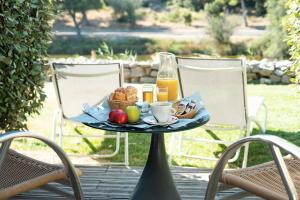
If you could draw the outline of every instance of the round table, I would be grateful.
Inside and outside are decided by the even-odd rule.
[[[109,131],[119,132],[148,133],[152,134],[151,140],[151,144],[146,164],[142,174],[136,187],[131,197],[132,200],[181,200],[180,195],[179,195],[173,180],[168,164],[166,156],[165,144],[164,139],[164,133],[168,133],[189,130],[203,125],[209,121],[209,115],[206,110],[202,109],[201,112],[205,112],[199,120],[193,122],[181,127],[175,129],[170,127],[162,127],[158,126],[146,129],[127,127],[111,127],[104,123],[88,124],[84,124],[93,128]]]

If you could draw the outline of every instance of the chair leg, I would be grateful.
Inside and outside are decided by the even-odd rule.
[[[183,139],[182,134],[184,133],[180,132],[178,136],[179,140],[178,138],[179,142],[178,149],[178,155],[180,155],[181,157],[182,153]]]
[[[249,143],[247,143],[243,146],[245,147],[244,152],[242,167],[243,168],[247,167],[248,156],[249,150]],[[249,137],[251,135],[252,129],[252,123],[250,120],[247,125],[246,136],[247,137]]]
[[[168,161],[170,167],[172,164],[173,149],[175,141],[176,141],[176,136],[175,134],[177,133],[173,133],[171,136],[170,143],[169,141],[169,146]]]
[[[262,131],[265,135],[266,132],[267,126],[268,110],[268,109],[265,103],[262,104],[265,110],[264,125]]]
[[[124,153],[125,151],[124,155],[125,165],[127,168],[129,165],[129,152],[128,137],[128,133],[126,133],[128,132],[124,133],[124,141],[125,139],[124,146]]]
[[[62,113],[60,110],[59,115],[59,128],[58,132],[59,140],[58,142],[61,148],[63,145],[63,140],[62,142],[63,132],[63,120]]]

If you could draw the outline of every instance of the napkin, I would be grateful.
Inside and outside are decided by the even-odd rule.
[[[107,121],[109,112],[110,112],[110,108],[107,99],[104,99],[99,105],[95,105],[91,106],[87,104],[88,103],[83,104],[83,109],[82,107],[83,113],[77,116],[70,118],[71,120],[83,123],[101,123]]]

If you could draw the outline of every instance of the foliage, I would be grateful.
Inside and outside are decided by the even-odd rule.
[[[2,2],[0,8],[0,120],[0,130],[5,130],[22,129],[26,128],[26,122],[28,115],[39,112],[45,97],[43,90],[45,76],[42,67],[45,62],[45,58],[48,45],[51,40],[51,26],[50,22],[53,18],[55,9],[54,2],[50,0],[41,0],[37,1],[33,0],[8,0]]]
[[[152,39],[135,37],[119,37],[115,38],[109,37],[84,37],[79,40],[75,37],[62,37],[58,36],[53,38],[53,42],[48,50],[48,54],[72,54],[89,55],[92,50],[98,49],[100,44],[104,42],[110,47],[114,49],[114,53],[123,53],[126,49],[131,48],[129,49],[134,50],[139,54],[146,54],[153,53],[153,50],[149,48],[155,43]]]
[[[183,13],[184,23],[187,25],[191,25],[192,21],[192,16],[191,12],[188,11]]]
[[[266,0],[256,0],[254,6],[256,16],[264,16],[266,14],[266,10],[265,3]]]
[[[229,44],[230,42],[230,38],[233,33],[234,29],[234,25],[225,18],[226,17],[221,16],[219,17],[209,17],[209,21],[208,32],[211,37],[219,44]]]
[[[115,54],[113,48],[109,47],[104,41],[103,43],[101,43],[99,48],[98,49],[98,54],[100,58],[105,59],[114,60],[112,59],[127,60],[136,60],[137,54],[133,51],[135,50],[127,50],[127,49],[122,53]]]
[[[214,1],[212,0],[173,0],[173,5],[176,5],[181,7],[188,8],[191,10],[198,11],[202,9],[204,9],[205,4]]]
[[[215,0],[214,2],[206,4],[205,7],[205,11],[207,12],[208,18],[208,33],[210,37],[214,40],[215,44],[215,49],[217,53],[222,55],[231,54],[232,46],[230,39],[233,33],[235,25],[227,19],[226,14],[226,10],[228,6],[231,6],[236,4],[237,3],[233,0]]]
[[[264,52],[267,47],[269,39],[266,37],[260,37],[260,38],[253,41],[249,43],[248,48],[248,52],[251,56],[255,56],[262,57],[264,56]]]
[[[288,8],[288,14],[286,18],[285,19],[285,27],[288,33],[287,42],[290,47],[289,51],[291,56],[291,59],[295,60],[294,70],[298,73],[298,78],[297,82],[300,83],[300,0],[289,0],[287,4]]]
[[[80,25],[84,20],[86,21],[88,20],[86,16],[86,11],[92,9],[99,9],[103,7],[104,3],[104,1],[102,0],[63,0],[62,2],[62,6],[63,10],[66,10],[72,18],[77,32],[78,37],[79,36],[81,36],[81,32]],[[77,21],[76,17],[76,13],[79,13],[77,12],[81,12],[83,16],[82,21],[81,23]]]
[[[117,18],[119,22],[126,22],[132,24],[130,25],[135,25],[137,18],[135,10],[141,5],[141,1],[139,0],[121,0],[123,1],[117,0],[108,0],[108,4],[112,7]]]
[[[270,23],[270,24],[267,28],[267,35],[265,36],[267,39],[267,43],[265,44],[267,47],[264,51],[264,56],[272,58],[284,58],[288,57],[288,48],[286,42],[287,34],[283,27],[283,19],[286,14],[286,10],[285,3],[286,5],[286,0],[269,0],[266,2],[267,10],[267,18],[269,19]]]

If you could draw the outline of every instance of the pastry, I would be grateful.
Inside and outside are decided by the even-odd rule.
[[[136,96],[135,94],[126,93],[126,100],[129,101],[135,101],[137,97]]]
[[[113,99],[115,100],[124,101],[126,100],[126,96],[125,93],[124,93],[117,91],[114,93],[114,95]]]
[[[131,86],[127,86],[126,89],[126,94],[132,94],[137,95],[137,89],[135,87]]]
[[[118,88],[114,91],[116,92],[120,92],[125,94],[126,93],[126,89],[122,87]]]

